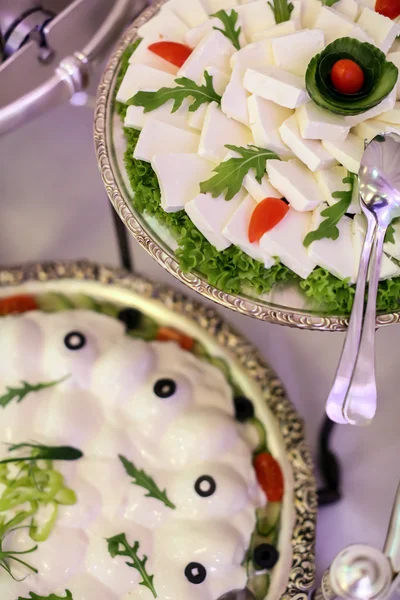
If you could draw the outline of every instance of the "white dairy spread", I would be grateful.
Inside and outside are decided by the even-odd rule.
[[[252,464],[252,451],[245,440],[241,424],[235,420],[231,389],[220,370],[178,347],[175,343],[145,342],[125,335],[124,325],[110,317],[82,310],[49,314],[33,312],[23,316],[0,319],[0,396],[25,381],[33,384],[67,378],[54,386],[28,394],[21,402],[13,401],[0,410],[0,458],[9,457],[7,443],[35,442],[50,445],[69,445],[81,450],[85,456],[73,462],[54,461],[54,468],[64,475],[66,485],[77,493],[77,503],[69,506],[60,505],[56,525],[47,540],[39,543],[37,551],[21,557],[38,570],[36,575],[15,562],[11,569],[18,582],[0,568],[0,600],[28,599],[30,591],[46,597],[53,593],[62,596],[69,589],[74,600],[150,600],[154,595],[141,581],[139,571],[125,564],[130,558],[109,555],[107,539],[123,532],[131,547],[138,541],[140,558],[147,556],[146,571],[154,576],[153,583],[159,600],[216,600],[229,590],[244,588],[247,575],[242,563],[255,523],[255,509],[266,501],[258,486]],[[147,490],[133,483],[117,455],[122,455],[153,478],[175,506],[171,509],[158,499],[146,496]],[[3,541],[3,550],[24,551],[34,545],[26,527],[7,534]],[[201,583],[192,583],[190,573],[195,578],[207,574]],[[154,392],[161,389],[162,398]]]

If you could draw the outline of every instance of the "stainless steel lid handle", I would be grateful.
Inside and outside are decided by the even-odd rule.
[[[132,5],[132,0],[116,0],[109,15],[93,38],[82,51],[63,59],[55,70],[54,75],[47,81],[29,93],[0,109],[0,136],[9,132],[41,115],[60,104],[69,100],[74,93],[84,90],[89,82],[90,68],[96,60],[101,60],[123,28],[126,23],[128,14]]]

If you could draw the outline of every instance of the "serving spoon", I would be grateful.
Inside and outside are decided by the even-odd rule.
[[[384,240],[387,229],[393,218],[400,216],[400,136],[393,132],[376,135],[366,147],[362,158],[358,175],[359,193],[361,208],[367,220],[367,230],[362,252],[357,280],[356,290],[346,338],[333,385],[327,401],[326,410],[328,415],[334,422],[358,425],[367,425],[375,415],[377,399],[375,368],[375,348],[376,302]],[[366,284],[369,272],[370,276],[366,306],[364,311]]]

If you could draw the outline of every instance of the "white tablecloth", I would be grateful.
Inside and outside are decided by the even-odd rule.
[[[118,265],[118,254],[109,205],[97,168],[92,139],[92,114],[89,108],[74,108],[67,105],[14,133],[0,140],[0,264],[4,266],[22,262],[85,258],[111,265]],[[391,506],[400,472],[400,439],[398,431],[400,408],[398,393],[400,386],[400,328],[394,327],[378,331],[377,349],[379,404],[378,415],[370,427],[363,429],[342,426],[335,431],[333,443],[341,462],[343,471],[343,501],[320,510],[317,541],[317,567],[319,576],[342,547],[353,542],[365,542],[382,547]],[[343,341],[343,334],[298,331],[266,324],[220,309],[224,317],[231,322],[257,346],[282,379],[291,399],[306,422],[309,441],[315,454],[318,430],[324,415],[324,404],[334,373]],[[159,267],[136,243],[132,243],[136,271],[184,290],[181,285]]]

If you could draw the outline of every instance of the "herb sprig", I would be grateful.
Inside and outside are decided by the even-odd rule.
[[[31,462],[41,460],[60,460],[73,461],[82,457],[83,453],[79,450],[70,446],[49,446],[41,444],[25,443],[21,443],[19,444],[13,444],[9,446],[8,451],[13,452],[17,450],[23,450],[27,449],[31,450],[30,456],[23,457],[15,456],[0,460],[0,464],[5,464],[13,462],[17,462],[26,461]]]
[[[232,9],[230,15],[224,10],[220,10],[211,16],[220,19],[220,20],[224,26],[224,30],[215,26],[214,25],[213,29],[221,32],[225,37],[231,41],[234,47],[238,50],[241,48],[239,39],[241,31],[241,26],[236,29],[236,25],[238,20],[238,13]]]
[[[338,202],[328,207],[321,212],[321,216],[325,218],[320,224],[317,229],[308,233],[303,242],[303,246],[308,247],[312,242],[326,238],[336,240],[340,234],[337,225],[348,209],[351,203],[354,183],[356,176],[352,173],[348,172],[348,175],[343,179],[343,183],[349,184],[350,188],[347,190],[337,191],[332,194],[332,198],[338,198]]]
[[[149,589],[155,598],[157,597],[153,582],[154,575],[148,574],[146,568],[147,556],[144,554],[142,559],[139,558],[138,553],[140,545],[138,541],[135,541],[133,546],[130,546],[126,538],[126,533],[121,533],[106,540],[108,544],[108,551],[113,559],[116,556],[121,556],[128,557],[132,562],[126,561],[127,565],[136,569],[142,577],[142,581],[138,583]]]
[[[268,3],[272,10],[274,14],[276,25],[286,21],[290,20],[291,14],[294,9],[293,3],[287,0],[275,0],[268,2]]]
[[[73,600],[73,598],[72,593],[68,590],[65,591],[65,596],[60,596],[55,594],[51,594],[47,596],[42,596],[37,594],[33,592],[29,592],[29,598],[24,598],[20,596],[19,596],[17,600]]]
[[[25,561],[20,558],[21,555],[26,555],[35,552],[38,546],[36,545],[27,550],[23,551],[4,550],[3,548],[4,540],[6,536],[4,532],[0,538],[0,568],[4,570],[16,581],[22,581],[24,579],[17,579],[14,575],[9,561],[13,561],[17,563],[22,565],[32,572],[37,574],[38,570],[34,567]],[[19,528],[15,527],[6,532],[9,534]]]
[[[233,157],[219,164],[214,170],[216,174],[208,180],[200,184],[201,193],[211,193],[214,198],[219,196],[225,192],[225,200],[231,200],[240,190],[244,177],[249,173],[250,169],[254,169],[256,173],[256,179],[260,184],[266,171],[266,161],[270,159],[280,159],[272,150],[264,149],[255,146],[241,147],[226,144],[226,148],[239,154],[241,157]]]
[[[127,474],[133,479],[132,483],[147,490],[146,497],[151,497],[161,501],[168,507],[172,509],[177,507],[169,500],[165,489],[160,491],[160,489],[152,478],[141,469],[139,469],[130,461],[122,455],[118,455],[124,467]]]
[[[9,404],[14,400],[19,403],[30,393],[39,391],[47,388],[52,387],[64,381],[69,375],[57,380],[35,384],[31,384],[25,381],[21,381],[21,385],[17,387],[6,386],[7,392],[0,397],[0,406],[5,407]]]
[[[155,92],[147,91],[140,91],[133,96],[127,103],[129,105],[139,106],[143,107],[145,113],[153,111],[172,99],[173,103],[172,113],[176,112],[181,106],[184,100],[189,97],[193,99],[189,107],[189,112],[195,112],[202,104],[207,103],[216,102],[220,105],[222,97],[215,91],[213,84],[213,76],[205,70],[204,75],[205,84],[201,85],[197,85],[194,81],[186,77],[182,77],[175,80],[177,87],[171,88],[164,87]]]

